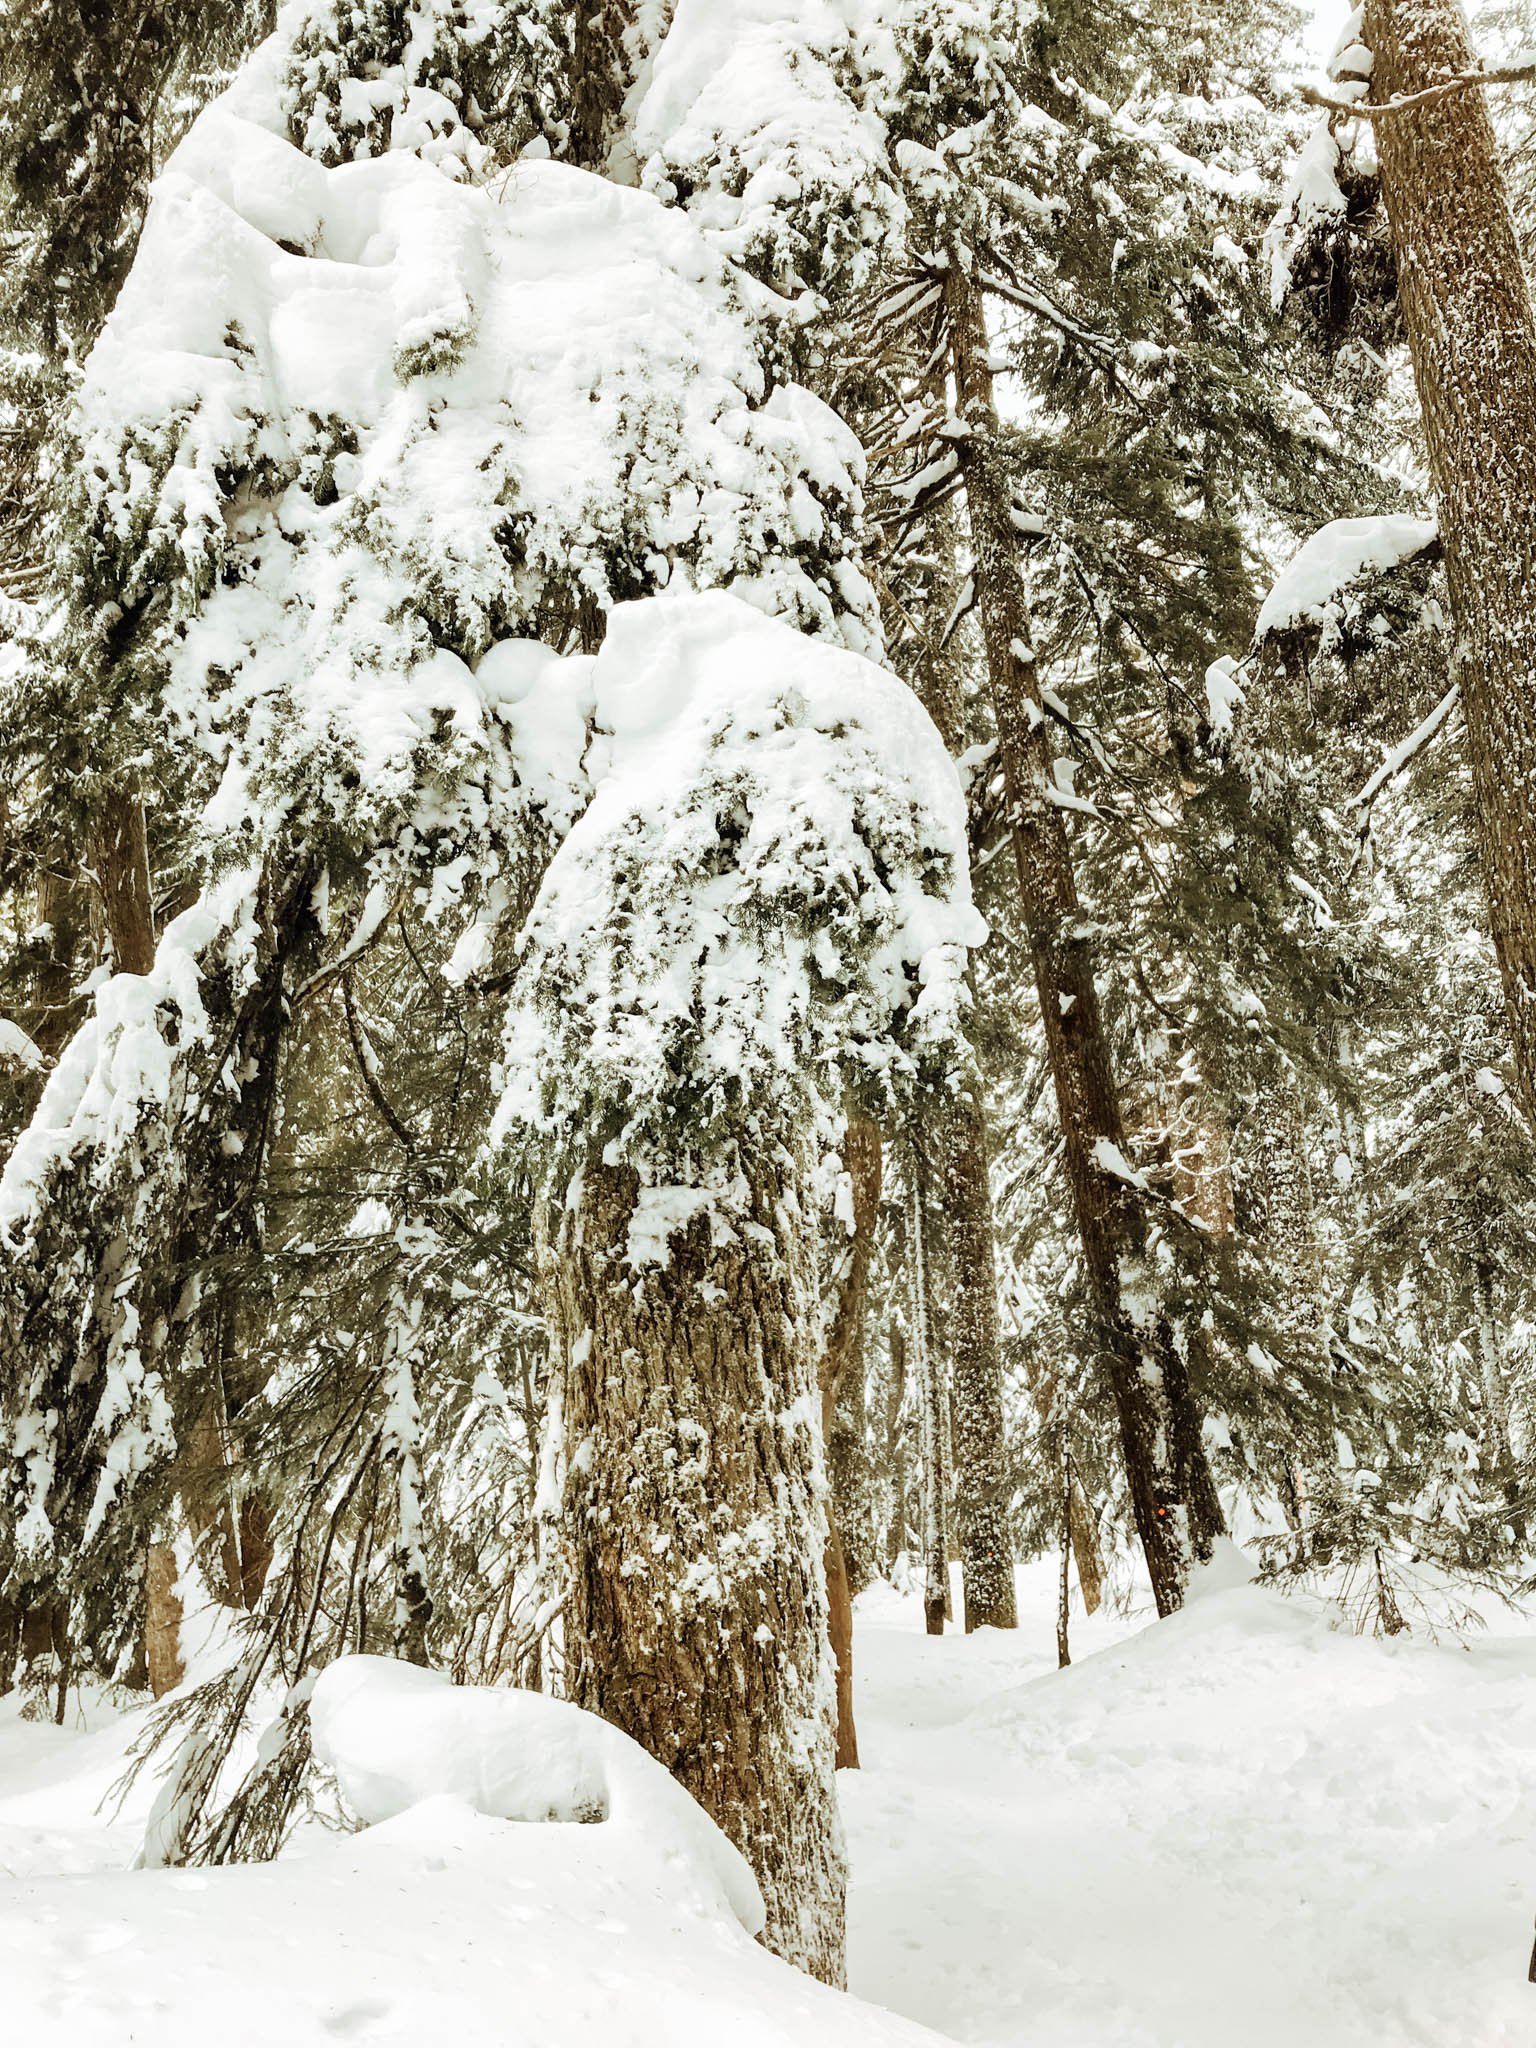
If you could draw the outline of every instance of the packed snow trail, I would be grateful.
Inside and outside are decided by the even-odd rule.
[[[840,1778],[851,1851],[850,1974],[854,1990],[969,2043],[1028,2048],[1529,2048],[1536,2039],[1536,1988],[1525,1981],[1536,1895],[1536,1641],[1508,1614],[1467,1645],[1412,1636],[1387,1643],[1335,1630],[1320,1603],[1243,1586],[1204,1593],[1182,1614],[1126,1637],[1124,1622],[1074,1619],[1074,1666],[1055,1671],[1053,1571],[1022,1573],[1019,1634],[925,1638],[919,1606],[878,1588],[862,1602],[857,1639],[861,1772]]]

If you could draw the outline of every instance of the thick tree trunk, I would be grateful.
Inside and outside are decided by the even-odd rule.
[[[842,1151],[851,1193],[851,1225],[837,1275],[835,1303],[819,1370],[824,1444],[827,1448],[830,1485],[826,1567],[830,1632],[837,1673],[836,1767],[857,1769],[859,1761],[853,1694],[853,1597],[869,1579],[856,1584],[850,1557],[868,1554],[868,1534],[855,1534],[849,1524],[868,1518],[867,1446],[845,1427],[850,1411],[861,1416],[869,1269],[882,1181],[882,1148],[879,1130],[865,1118],[850,1116]],[[859,1399],[850,1399],[856,1381]]]
[[[1164,1615],[1181,1605],[1190,1567],[1223,1528],[1183,1367],[1166,1325],[1154,1309],[1139,1196],[1105,1164],[1124,1151],[1125,1130],[1061,813],[1047,798],[1051,761],[1007,479],[998,459],[999,427],[982,297],[970,273],[956,260],[946,275],[946,297],[958,411],[969,432],[955,443],[966,497],[989,676],[1023,907],[1085,1270],[1116,1409],[1136,1520],[1158,1609]]]
[[[1472,88],[1375,121],[1375,136],[1438,512],[1453,616],[1452,673],[1461,686],[1475,787],[1478,836],[1526,1115],[1536,1116],[1536,640],[1536,325],[1484,92]],[[1421,91],[1479,65],[1457,0],[1367,0],[1366,39],[1375,59],[1371,96],[1377,103]]]
[[[627,1731],[673,1772],[749,1858],[765,1896],[768,1947],[830,1983],[844,1982],[844,1866],[834,1780],[835,1680],[826,1605],[824,1491],[809,1286],[792,1202],[785,1189],[758,1188],[750,1225],[717,1244],[703,1215],[671,1239],[671,1264],[635,1272],[625,1256],[639,1189],[633,1172],[591,1160],[549,1259],[552,1315],[563,1383],[564,1523],[568,1560],[565,1642],[569,1696]]]

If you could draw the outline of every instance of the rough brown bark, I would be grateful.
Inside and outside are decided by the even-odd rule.
[[[864,1444],[842,1444],[839,1411],[852,1378],[862,1381],[869,1270],[882,1181],[882,1148],[879,1130],[865,1118],[850,1115],[844,1138],[843,1157],[851,1188],[851,1226],[837,1278],[835,1303],[819,1370],[823,1432],[831,1482],[826,1559],[829,1626],[837,1673],[836,1767],[857,1769],[859,1762],[853,1690],[853,1598],[856,1590],[849,1567],[850,1544],[846,1529],[850,1497],[864,1481],[855,1465],[866,1457]]]
[[[153,896],[144,812],[138,797],[116,789],[104,796],[94,823],[91,848],[92,873],[115,971],[143,975],[153,968],[156,945]],[[178,1569],[173,1547],[165,1541],[151,1543],[145,1558],[145,1655],[151,1691],[157,1699],[181,1683],[184,1673],[181,1646],[182,1603],[177,1592]]]
[[[972,1074],[936,1112],[933,1121],[946,1214],[954,1290],[950,1332],[954,1402],[954,1453],[962,1574],[964,1626],[1016,1627],[1017,1613],[1007,1495],[1006,1442],[988,1129],[977,1078]],[[958,635],[943,644],[942,633],[958,590],[941,589],[930,636],[917,664],[916,688],[950,755],[958,759],[965,746]],[[954,553],[953,519],[947,510],[936,514],[948,552]]]
[[[948,1502],[949,1484],[943,1393],[934,1353],[930,1262],[926,1253],[927,1204],[921,1169],[914,1163],[907,1251],[911,1299],[911,1331],[921,1443],[921,1546],[924,1580],[924,1609],[926,1633],[941,1636],[950,1612],[948,1561]]]
[[[1437,507],[1453,616],[1452,675],[1461,685],[1492,934],[1501,969],[1520,1087],[1528,1116],[1536,1116],[1536,703],[1530,684],[1536,669],[1536,325],[1484,91],[1466,90],[1377,120],[1375,136]],[[1457,0],[1367,0],[1365,39],[1375,56],[1372,99],[1386,102],[1479,67]]]
[[[999,427],[982,296],[963,262],[954,260],[946,275],[946,303],[958,413],[969,431],[955,443],[966,499],[988,670],[1022,903],[1087,1282],[1117,1416],[1136,1520],[1158,1609],[1164,1615],[1182,1604],[1189,1568],[1223,1529],[1186,1378],[1168,1329],[1149,1306],[1145,1222],[1137,1193],[1101,1163],[1100,1147],[1124,1151],[1125,1130],[1061,811],[1047,799],[1051,761],[1007,479],[998,459]]]
[[[766,1945],[829,1983],[844,1981],[844,1868],[834,1780],[835,1680],[828,1636],[817,1362],[809,1345],[809,1283],[788,1190],[759,1187],[748,1224],[717,1243],[706,1215],[672,1236],[669,1266],[634,1271],[625,1256],[639,1189],[633,1171],[591,1160],[546,1261],[561,1380],[567,1590],[565,1640],[569,1696],[621,1727],[669,1767],[753,1864],[767,1905]]]
[[[145,1653],[151,1694],[158,1700],[182,1682],[184,1670],[180,1633],[184,1610],[177,1590],[177,1563],[172,1545],[158,1541],[148,1547],[145,1564]]]
[[[942,1183],[953,1270],[953,1294],[948,1333],[952,1362],[953,1438],[965,1629],[1017,1627],[994,1245],[985,1117],[975,1094],[958,1091],[941,1110]]]
[[[94,824],[91,847],[93,875],[116,971],[144,975],[152,970],[156,946],[153,899],[143,806],[138,798],[117,790],[106,794]]]

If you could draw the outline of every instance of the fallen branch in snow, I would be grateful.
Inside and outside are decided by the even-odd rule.
[[[1329,95],[1317,88],[1302,87],[1299,94],[1303,101],[1337,115],[1374,120],[1416,108],[1431,106],[1463,90],[1496,84],[1536,82],[1536,58],[1526,56],[1522,61],[1456,75],[1433,86],[1380,103],[1355,102]]]

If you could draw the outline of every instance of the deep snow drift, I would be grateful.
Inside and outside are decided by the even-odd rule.
[[[851,1965],[855,1991],[965,2042],[1068,2048],[1527,2048],[1536,2033],[1536,1990],[1524,1981],[1536,1887],[1536,1637],[1514,1616],[1469,1643],[1362,1639],[1334,1628],[1321,1605],[1240,1586],[1207,1589],[1184,1615],[1149,1628],[1107,1617],[1074,1624],[1074,1667],[1055,1672],[1050,1567],[1022,1574],[1020,1634],[927,1640],[916,1603],[878,1588],[861,1603],[858,1638],[864,1771],[840,1780],[852,1854]],[[350,2039],[550,2048],[740,2042],[827,2048],[931,2041],[920,2029],[802,1979],[751,1944],[726,1847],[632,1744],[553,1704],[454,1692],[421,1674],[357,1659],[321,1683],[317,1726],[355,1805],[381,1820],[354,1837],[309,1832],[279,1864],[223,1871],[131,1872],[146,1796],[114,1822],[93,1811],[118,1771],[136,1716],[88,1732],[24,1725],[0,1702],[0,1967],[8,2029],[35,2048],[198,2047],[277,2048]],[[473,1810],[548,1811],[550,1786],[577,1785],[601,1824],[495,1818]]]
[[[1366,1639],[1333,1628],[1334,1609],[1243,1585],[1204,1593],[1181,1615],[1130,1634],[1112,1616],[1073,1626],[1073,1667],[1055,1672],[1052,1572],[1043,1565],[1021,1575],[1021,1636],[929,1641],[887,1592],[867,1596],[860,1626],[863,1774],[840,1780],[853,1854],[850,1969],[854,1988],[967,2041],[1035,2048],[1528,2048],[1536,2038],[1536,1988],[1526,1982],[1536,1890],[1536,1646],[1527,1621],[1496,1609],[1470,1643]]]

